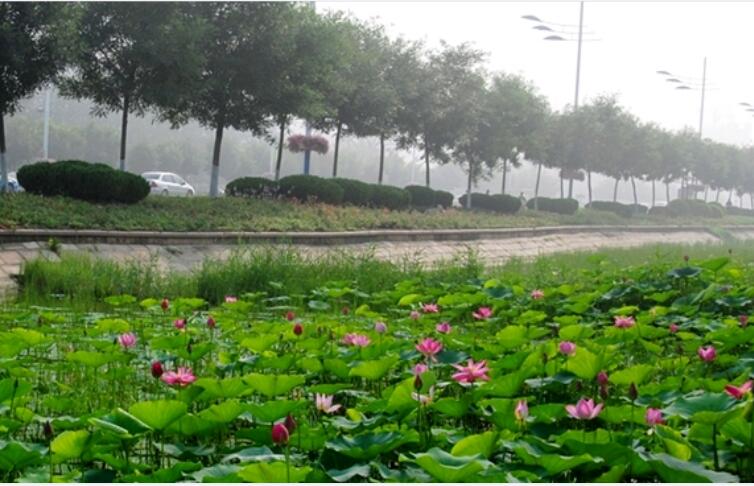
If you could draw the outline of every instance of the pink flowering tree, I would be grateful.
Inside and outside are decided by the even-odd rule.
[[[290,135],[288,139],[288,150],[295,153],[310,151],[316,152],[320,154],[327,154],[329,147],[329,142],[323,135],[312,135],[308,136],[300,134]]]

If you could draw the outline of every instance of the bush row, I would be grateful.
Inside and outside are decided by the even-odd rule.
[[[21,167],[18,172],[18,181],[25,190],[31,193],[46,196],[65,196],[92,202],[115,202],[133,204],[145,198],[150,192],[149,183],[139,175],[117,170],[105,164],[71,160],[51,163],[47,162],[39,162]]]
[[[610,201],[593,201],[585,206],[591,209],[610,212],[626,218],[636,215],[646,215],[649,209],[648,207],[640,204],[626,204]]]
[[[309,175],[291,175],[283,178],[276,182],[268,179],[256,177],[245,177],[234,180],[226,186],[226,194],[231,196],[254,197],[276,197],[293,198],[303,201],[316,201],[331,204],[349,204],[357,206],[367,206],[397,210],[407,209],[413,207],[420,209],[441,206],[446,208],[452,205],[454,195],[445,191],[438,191],[420,186],[409,186],[404,189],[392,186],[365,183],[357,180],[342,178],[327,179]]]
[[[509,195],[499,194],[492,195],[481,193],[471,193],[471,207],[474,209],[480,209],[507,214],[513,214],[519,211],[522,204],[520,199]],[[463,194],[458,200],[462,207],[466,207],[467,199],[467,195]]]
[[[553,212],[555,213],[568,215],[575,214],[579,206],[578,201],[574,199],[557,199],[553,198],[537,197],[529,200],[526,205],[528,209],[534,209],[535,207],[540,211]]]
[[[695,217],[716,219],[724,217],[725,209],[719,203],[705,203],[704,201],[691,199],[677,199],[670,201],[666,207],[654,207],[649,210],[649,215],[656,215],[672,217]]]
[[[727,214],[737,216],[745,216],[754,217],[754,210],[732,206],[726,208]]]

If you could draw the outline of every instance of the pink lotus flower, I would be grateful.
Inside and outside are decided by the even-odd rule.
[[[540,289],[535,289],[531,291],[530,297],[534,300],[539,300],[543,298],[544,298],[545,294],[543,293],[545,292]]]
[[[278,423],[273,425],[271,435],[273,443],[278,444],[287,444],[289,440],[289,431],[283,423]]]
[[[351,346],[364,347],[368,346],[371,342],[368,336],[358,334],[354,333],[349,333],[344,336],[342,340],[343,344]]]
[[[151,373],[154,378],[160,378],[163,374],[163,370],[162,365],[160,361],[154,361],[151,365]]]
[[[162,381],[169,385],[176,385],[184,387],[194,382],[196,378],[190,368],[180,367],[175,371],[170,371],[163,373],[161,377]]]
[[[413,367],[412,373],[417,377],[418,377],[429,369],[427,365],[423,363],[419,363]]]
[[[293,332],[296,336],[300,336],[303,332],[304,331],[303,326],[302,324],[297,322],[297,323],[294,324],[293,328]]]
[[[648,408],[646,414],[645,419],[648,425],[653,426],[660,425],[666,423],[662,415],[662,411],[658,409],[652,408]]]
[[[712,345],[698,348],[698,354],[701,359],[706,362],[711,362],[715,360],[716,356],[716,350]]]
[[[630,316],[614,316],[614,327],[625,329],[633,327],[636,323],[634,318]]]
[[[348,306],[344,306],[341,310],[341,314],[344,315],[348,315],[350,312],[350,308]]]
[[[575,405],[566,405],[565,408],[569,415],[574,418],[580,420],[590,420],[596,418],[602,410],[603,404],[595,405],[592,399],[585,399],[581,398]]]
[[[725,392],[731,396],[737,399],[741,399],[748,393],[752,391],[752,387],[753,383],[751,379],[743,384],[739,387],[729,384],[725,386]]]
[[[315,394],[315,403],[316,409],[326,414],[331,414],[337,412],[341,408],[341,404],[333,404],[333,395]]]
[[[423,354],[427,359],[431,359],[432,361],[436,361],[436,355],[442,351],[443,347],[442,343],[431,338],[427,338],[416,345],[416,350]]]
[[[528,406],[526,400],[519,400],[516,405],[514,410],[514,414],[517,420],[521,422],[526,421],[529,415],[529,411]]]
[[[297,428],[297,424],[293,416],[289,413],[286,417],[283,423],[290,434],[294,433],[295,429]]]
[[[185,328],[186,324],[186,320],[184,319],[176,319],[173,324],[175,328],[181,330]]]
[[[226,303],[234,303],[238,301],[238,299],[236,296],[226,295],[224,300],[225,300]]]
[[[285,317],[288,321],[292,321],[295,319],[296,315],[293,311],[287,311],[285,315]]]
[[[429,304],[424,304],[422,307],[423,312],[426,313],[437,313],[439,312],[439,308],[437,304],[431,303]]]
[[[418,311],[414,310],[412,310],[409,315],[409,317],[413,320],[418,320],[421,316],[421,315]]]
[[[559,343],[559,351],[563,354],[569,356],[575,353],[576,349],[576,345],[572,342],[568,341],[564,341]]]
[[[674,334],[678,332],[679,328],[679,326],[675,323],[671,323],[669,327],[669,331]]]
[[[747,327],[749,320],[749,316],[747,315],[743,315],[739,316],[739,322],[741,327]]]
[[[216,325],[216,322],[212,316],[208,316],[207,323],[208,328],[211,329],[215,329]]]
[[[169,301],[167,298],[163,298],[163,299],[161,302],[161,307],[163,311],[167,311],[169,307]]]
[[[452,378],[459,383],[473,383],[478,380],[487,381],[491,378],[486,373],[490,370],[487,366],[486,359],[476,363],[470,358],[466,366],[457,365],[453,365],[459,372],[452,375]]]
[[[475,319],[480,320],[484,320],[489,319],[492,315],[492,310],[488,307],[480,307],[476,312],[472,312],[472,315]]]
[[[387,326],[384,322],[378,321],[376,323],[375,321],[374,329],[376,333],[382,334],[386,332],[387,330]]]
[[[447,322],[442,322],[436,325],[436,331],[439,333],[444,334],[448,334],[452,331],[451,325]]]
[[[123,349],[127,349],[131,348],[135,346],[137,341],[137,337],[132,332],[121,334],[118,338],[118,342]]]

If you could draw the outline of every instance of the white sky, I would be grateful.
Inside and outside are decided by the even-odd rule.
[[[751,60],[754,13],[754,3],[728,2],[585,2],[584,13],[585,30],[600,41],[583,43],[580,94],[581,103],[599,94],[616,94],[620,102],[644,121],[653,121],[667,128],[699,127],[700,91],[678,91],[655,71],[662,69],[681,76],[701,79],[703,58],[707,56],[707,79],[712,88],[707,91],[705,107],[704,136],[727,143],[750,144],[754,135],[754,118],[737,104],[742,101],[754,102],[754,65]],[[441,38],[454,44],[467,41],[490,53],[488,64],[490,70],[520,74],[532,81],[558,110],[573,102],[577,43],[544,41],[542,32],[532,29],[535,23],[520,18],[531,13],[546,21],[564,24],[578,24],[579,4],[574,2],[318,2],[317,10],[338,9],[348,11],[360,18],[377,18],[392,36],[402,35],[411,39],[421,39],[434,46]]]

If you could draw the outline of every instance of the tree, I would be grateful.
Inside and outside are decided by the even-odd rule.
[[[206,55],[206,63],[197,84],[197,88],[185,105],[173,110],[166,110],[165,115],[175,124],[182,123],[189,117],[197,120],[202,126],[214,129],[215,135],[211,168],[210,196],[217,197],[220,157],[224,129],[230,127],[263,136],[269,124],[269,105],[264,101],[265,86],[279,81],[266,73],[279,72],[279,63],[289,61],[284,55],[287,51],[285,42],[294,26],[292,19],[294,10],[299,7],[291,3],[252,2],[208,2],[194,4],[193,8],[205,23],[207,31],[202,37],[200,49]]]
[[[20,101],[51,80],[58,72],[65,62],[64,43],[72,19],[69,7],[63,4],[31,2],[0,2],[0,9],[0,88],[0,192],[4,192],[7,186],[8,174],[4,120],[5,116],[14,114]]]
[[[112,112],[121,112],[121,131],[119,161],[120,170],[126,170],[126,146],[129,113],[143,116],[146,109],[152,106],[172,106],[180,103],[180,98],[190,94],[195,87],[204,60],[197,46],[203,29],[200,19],[190,16],[190,9],[178,3],[164,2],[89,2],[82,5],[83,10],[79,25],[80,32],[74,54],[72,72],[60,81],[62,95],[79,99],[87,98],[96,103],[94,113],[100,117]]]
[[[430,187],[430,161],[433,160],[441,164],[449,162],[455,141],[461,137],[465,127],[455,124],[458,118],[464,118],[464,113],[467,109],[463,101],[468,97],[467,91],[477,85],[482,71],[481,65],[486,56],[484,52],[477,50],[466,44],[452,46],[443,42],[440,51],[429,52],[424,60],[416,65],[413,77],[417,81],[412,88],[401,94],[401,108],[397,117],[400,135],[399,144],[400,148],[417,147],[424,152],[426,178],[426,186]]]
[[[275,181],[280,175],[285,131],[292,118],[296,117],[308,120],[315,120],[326,115],[327,103],[326,94],[336,82],[340,66],[343,37],[338,35],[337,16],[320,16],[310,9],[297,9],[291,12],[290,24],[290,33],[286,39],[280,39],[278,45],[285,50],[281,53],[281,61],[274,64],[275,72],[267,73],[270,78],[277,80],[262,86],[263,90],[258,96],[264,108],[273,119],[279,130],[278,149],[275,170]]]

